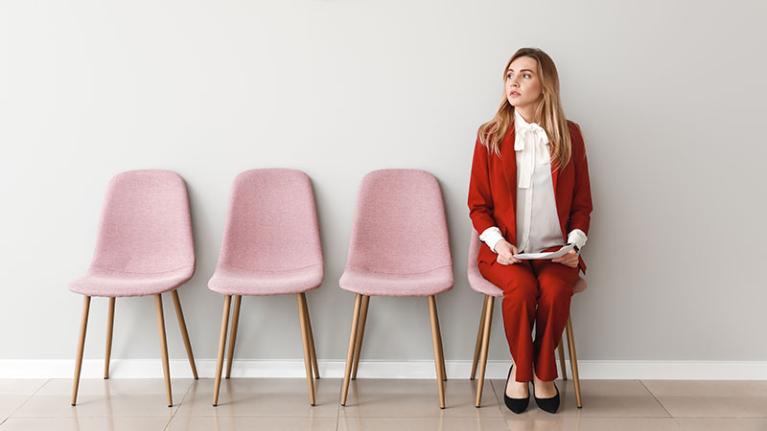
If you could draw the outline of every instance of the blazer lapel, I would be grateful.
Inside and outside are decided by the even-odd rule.
[[[558,169],[554,167],[554,163],[552,163],[551,166],[551,172],[553,187],[554,191],[555,201],[557,200],[557,192],[558,178],[560,169]]]
[[[516,211],[517,177],[516,154],[514,149],[515,139],[515,133],[514,122],[508,128],[508,129],[501,146],[501,160],[503,168],[502,170],[505,177],[506,183],[511,196],[511,206],[515,212]]]
[[[563,237],[566,243],[567,234],[566,229],[566,221],[559,217],[559,205],[558,182],[558,178],[561,168],[554,168],[554,163],[552,163],[551,173],[553,186],[555,206],[557,211],[557,215],[559,220],[560,227]]]

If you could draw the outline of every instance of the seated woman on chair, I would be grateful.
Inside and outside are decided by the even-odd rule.
[[[566,119],[560,102],[558,74],[553,60],[540,49],[521,48],[511,57],[504,70],[505,93],[500,106],[493,118],[479,128],[473,159],[468,198],[471,220],[482,241],[478,258],[478,267],[482,276],[504,291],[502,311],[505,332],[513,362],[507,380],[504,397],[507,406],[516,413],[524,412],[529,402],[528,382],[533,381],[534,399],[543,410],[554,414],[559,406],[559,391],[554,383],[557,373],[554,353],[569,317],[569,306],[575,284],[586,267],[580,253],[587,240],[592,204],[585,144],[578,125]],[[516,259],[517,254],[557,250],[571,243],[574,249],[560,258],[532,260]],[[535,325],[535,340],[531,335]]]

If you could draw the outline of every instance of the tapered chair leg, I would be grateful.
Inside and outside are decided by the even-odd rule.
[[[484,317],[487,305],[486,297],[483,301],[482,311],[480,315],[477,335],[476,337],[475,348],[470,376],[470,380],[474,380],[476,376],[477,365],[479,358],[480,351],[483,331]]]
[[[304,302],[307,303],[304,312],[309,334],[309,342],[310,350],[312,361],[312,366],[313,374],[314,378],[319,379],[320,377],[317,359],[311,322],[308,304],[306,300],[305,293],[301,293],[304,297]]]
[[[358,326],[357,338],[355,341],[354,357],[351,380],[355,380],[356,378],[360,360],[363,341],[368,308],[370,297],[369,295],[363,295],[360,316]]]
[[[340,402],[342,406],[346,405],[351,374],[351,370],[354,358],[353,357],[357,338],[358,322],[360,316],[362,297],[364,295],[357,294],[355,298],[355,302],[351,327],[351,331],[350,336],[347,354],[344,378],[341,391]]]
[[[169,363],[165,325],[163,308],[161,294],[154,295],[156,299],[157,317],[158,329],[160,337],[161,352],[164,378],[166,389],[168,403],[168,407],[173,407],[172,392],[170,376]]]
[[[311,348],[309,340],[309,330],[306,317],[307,315],[307,308],[306,299],[303,293],[299,293],[297,296],[298,309],[301,331],[304,354],[304,358],[310,405],[314,406],[316,404],[315,395],[315,389],[313,375]]]
[[[79,384],[80,376],[86,335],[90,303],[91,298],[88,296],[84,296],[83,308],[80,329],[80,335],[77,348],[72,393],[71,405],[76,406]]]
[[[483,310],[482,322],[481,326],[482,330],[482,338],[481,342],[478,362],[479,370],[479,377],[477,381],[477,384],[475,400],[475,407],[480,408],[484,384],[486,368],[489,349],[489,342],[492,324],[492,320],[494,304],[494,297],[486,295]]]
[[[572,377],[574,383],[576,398],[576,404],[578,408],[582,408],[582,401],[580,383],[578,370],[576,349],[571,319],[568,319],[566,330],[567,334],[569,353],[571,364]]]
[[[219,394],[224,357],[224,353],[226,345],[226,339],[228,326],[231,301],[231,296],[226,294],[224,301],[220,333],[217,360],[217,364],[215,374],[213,405],[214,407],[218,405]]]
[[[440,331],[437,312],[436,299],[434,295],[430,295],[428,299],[431,325],[432,329],[432,339],[435,358],[435,365],[439,399],[439,405],[441,409],[445,408],[444,376],[443,373],[443,359],[439,341],[440,337]]]
[[[179,327],[193,375],[194,379],[198,380],[198,374],[191,344],[179,296],[177,290],[173,290],[171,294],[174,305]]]
[[[560,366],[562,380],[566,381],[567,380],[567,376],[565,360],[564,346],[563,337],[561,337],[559,342],[558,351]]]
[[[441,330],[438,330],[436,335],[437,335],[437,342],[440,355],[440,360],[439,364],[441,371],[442,380],[447,382],[447,377],[445,364],[444,359],[444,353],[441,332]],[[440,328],[439,322],[438,315],[435,307],[435,312],[434,317],[436,320],[436,324],[438,329]],[[435,299],[436,302],[436,296]]]
[[[109,300],[107,322],[105,352],[104,379],[109,379],[109,374],[110,364],[112,343],[113,329],[114,320],[115,304],[116,297],[110,297]]]
[[[227,358],[226,379],[230,379],[233,362],[235,346],[238,330],[241,302],[242,296],[237,294],[234,298],[234,308],[230,332],[230,336],[227,354]]]

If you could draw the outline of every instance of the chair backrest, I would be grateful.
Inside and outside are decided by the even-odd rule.
[[[479,236],[475,229],[472,227],[471,231],[467,267],[471,270],[478,270],[478,264],[477,262],[479,251],[481,241],[479,240]]]
[[[280,271],[303,268],[314,265],[322,265],[323,261],[319,227],[313,190],[310,178],[301,170],[272,168],[244,171],[236,177],[231,194],[229,213],[218,265],[224,268],[234,268],[249,271]]]
[[[426,272],[440,267],[451,266],[451,257],[444,204],[439,183],[433,175],[423,170],[407,169],[384,169],[368,173],[363,179],[358,196],[358,201],[349,246],[346,267],[391,274],[410,274]]]
[[[194,246],[187,190],[184,180],[175,172],[163,170],[137,170],[120,173],[111,180],[103,207],[97,245],[91,265],[94,269],[141,274],[160,273],[195,266]]]
[[[484,278],[479,271],[477,260],[481,241],[480,241],[477,233],[472,226],[471,232],[467,266],[467,277],[471,288],[477,292],[496,297],[503,295],[503,291],[492,283]]]

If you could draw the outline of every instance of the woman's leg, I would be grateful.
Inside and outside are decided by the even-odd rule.
[[[540,292],[535,320],[536,330],[534,345],[534,364],[536,377],[543,381],[552,381],[556,379],[557,373],[555,358],[555,351],[568,320],[570,304],[574,287],[578,279],[578,268],[571,268],[562,264],[545,260],[538,260],[533,263]]]
[[[536,298],[538,294],[537,281],[528,262],[524,262],[510,265],[502,265],[495,262],[488,264],[480,262],[478,267],[482,276],[504,291],[502,311],[505,332],[510,351],[515,364],[516,381],[521,382],[531,381],[533,377],[532,367],[533,363],[534,349],[532,337],[532,330],[536,313]]]

